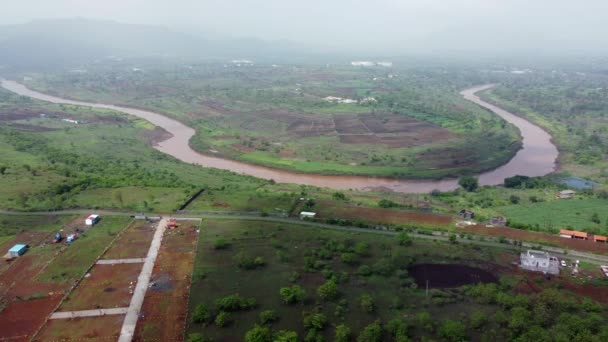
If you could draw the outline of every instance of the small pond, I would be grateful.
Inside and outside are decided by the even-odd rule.
[[[470,266],[457,264],[417,264],[410,267],[408,271],[411,277],[413,277],[419,288],[425,288],[427,280],[429,288],[454,288],[469,284],[486,283],[494,283],[499,280],[494,274],[488,271]]]

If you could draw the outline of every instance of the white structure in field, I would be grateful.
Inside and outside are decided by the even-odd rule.
[[[371,61],[352,61],[351,64],[353,66],[364,66],[368,67],[375,66],[375,63]]]
[[[95,214],[93,214],[86,218],[85,223],[87,225],[91,226],[95,224],[99,221],[100,218],[99,215]]]
[[[300,211],[300,219],[311,218],[309,219],[315,218],[316,214],[317,213],[311,212],[302,211],[301,213]]]
[[[559,262],[557,258],[550,255],[547,252],[531,250],[526,251],[528,252],[521,253],[520,258],[520,264],[521,268],[531,271],[534,271],[552,274],[559,274]]]
[[[387,67],[392,67],[393,65],[393,63],[388,61],[380,61],[376,63],[378,66]]]

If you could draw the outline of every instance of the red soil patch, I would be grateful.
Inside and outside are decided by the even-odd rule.
[[[194,260],[194,252],[198,237],[195,227],[185,224],[178,228],[166,231],[152,275],[150,288],[146,293],[140,317],[137,323],[134,341],[141,341],[153,339],[165,341],[174,341],[183,340],[183,336],[188,312],[188,297],[190,289],[191,274]]]
[[[216,207],[227,208],[231,206],[227,203],[221,202],[215,202],[211,205],[214,207]]]
[[[132,296],[131,290],[135,288],[136,282],[141,270],[143,263],[136,263],[134,264],[95,265],[90,272],[90,277],[84,279],[61,305],[58,311],[65,311],[84,310],[102,308],[128,307]]]
[[[360,134],[373,133],[363,124],[364,123],[355,116],[349,115],[343,115],[339,116],[334,116],[335,128],[338,134]]]
[[[460,231],[477,234],[504,237],[516,240],[520,240],[532,242],[543,242],[564,248],[601,254],[608,254],[608,244],[597,243],[589,240],[583,240],[562,238],[556,235],[539,232],[535,232],[503,227],[488,228],[480,225],[459,228]]]
[[[408,270],[409,274],[413,277],[420,288],[424,288],[427,284],[429,288],[454,288],[469,284],[486,283],[495,283],[499,280],[494,274],[486,270],[465,265],[455,264],[418,264],[411,266]]]
[[[233,139],[236,137],[226,135],[223,135],[219,136],[213,136],[211,137],[215,140],[228,140]]]
[[[125,315],[106,315],[108,316],[89,317],[85,318],[65,319],[49,320],[37,337],[34,341],[68,341],[73,340],[77,341],[84,340],[91,340],[116,341],[119,337],[121,328],[124,320]]]
[[[231,147],[242,152],[249,153],[251,152],[255,152],[255,149],[252,148],[241,144],[232,144]]]
[[[47,317],[61,300],[63,295],[58,294],[48,297],[34,300],[22,301],[15,301],[9,304],[5,309],[0,312],[0,340],[22,341],[28,341],[36,331],[45,321]]]
[[[338,207],[331,204],[331,202],[322,202],[318,207],[318,212],[319,218],[341,218],[369,222],[391,224],[422,223],[435,226],[446,226],[451,224],[453,220],[452,216],[427,213],[391,209],[377,208],[367,208],[347,205],[349,206]]]
[[[114,259],[137,258],[142,258],[146,257],[154,234],[155,228],[152,224],[144,221],[136,221],[118,238],[112,246],[102,257],[102,259]]]
[[[296,151],[293,149],[282,149],[279,153],[280,156],[283,157],[293,157],[296,155]]]

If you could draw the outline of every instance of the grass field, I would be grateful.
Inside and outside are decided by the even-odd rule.
[[[530,226],[538,227],[543,230],[556,233],[561,229],[575,229],[593,233],[604,234],[608,234],[608,216],[605,209],[608,205],[608,200],[600,199],[575,199],[568,200],[556,200],[540,203],[536,203],[524,205],[513,205],[495,208],[497,211],[503,213],[509,220],[513,226],[524,224]],[[598,215],[597,222],[593,222],[593,214]]]

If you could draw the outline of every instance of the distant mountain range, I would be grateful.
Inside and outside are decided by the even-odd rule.
[[[206,38],[199,35],[173,31],[164,27],[156,26],[124,24],[112,21],[77,19],[36,20],[25,24],[0,26],[0,65],[15,67],[57,66],[70,63],[91,61],[109,56],[132,57],[164,56],[169,57],[192,57],[208,59],[254,58],[279,59],[298,55],[303,49],[284,41],[272,42],[255,39],[235,39],[215,40]]]

